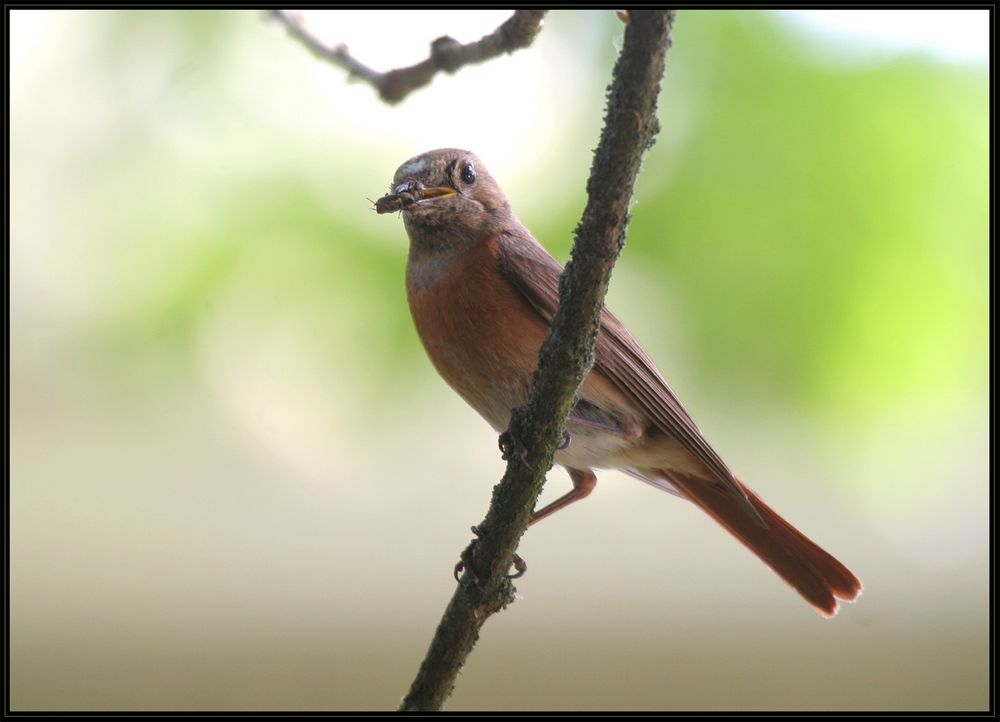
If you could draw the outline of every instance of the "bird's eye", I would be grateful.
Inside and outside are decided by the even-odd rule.
[[[471,185],[476,179],[475,169],[471,163],[467,163],[463,168],[461,174],[461,179],[466,185]]]

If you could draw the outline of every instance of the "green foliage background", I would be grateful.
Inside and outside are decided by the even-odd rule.
[[[14,709],[393,709],[408,685],[450,591],[450,568],[502,471],[492,433],[435,377],[411,327],[402,287],[406,237],[398,220],[369,210],[400,162],[432,146],[475,146],[480,113],[508,113],[512,129],[485,158],[529,228],[561,259],[568,255],[621,25],[611,12],[553,11],[535,46],[512,57],[442,78],[395,109],[316,61],[258,13],[199,11],[15,11],[11,16],[11,704]],[[739,546],[686,505],[609,472],[591,500],[532,531],[521,547],[533,570],[518,587],[525,597],[489,626],[461,679],[449,709],[983,709],[987,706],[988,496],[988,69],[909,54],[858,60],[769,12],[682,11],[678,19],[660,110],[663,130],[642,171],[627,246],[612,284],[610,303],[643,342],[721,453],[771,504],[849,564],[867,584],[863,598],[824,623]],[[515,75],[486,108],[460,90],[492,73]],[[433,133],[407,130],[428,115],[437,119]],[[546,495],[560,493],[566,479],[553,471]]]

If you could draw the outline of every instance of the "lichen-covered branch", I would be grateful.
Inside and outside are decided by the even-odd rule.
[[[481,534],[465,556],[467,569],[442,618],[420,670],[402,704],[401,710],[438,710],[451,692],[459,671],[478,638],[484,620],[513,601],[514,588],[507,576],[519,539],[525,531],[562,434],[577,389],[592,365],[599,319],[613,266],[623,246],[629,217],[628,208],[644,151],[652,145],[658,130],[656,108],[674,16],[673,10],[630,10],[623,45],[612,75],[604,126],[587,185],[588,203],[575,233],[574,251],[560,282],[560,306],[541,350],[527,407],[512,416],[511,432],[526,450],[524,461],[512,454],[502,481],[496,486],[486,519],[479,527]]]
[[[318,56],[346,70],[350,77],[361,79],[375,87],[382,99],[389,104],[397,103],[415,90],[428,84],[439,71],[453,73],[465,65],[482,62],[506,53],[510,53],[530,45],[541,28],[546,10],[520,9],[492,33],[475,42],[463,44],[446,35],[432,41],[430,56],[425,60],[412,66],[380,73],[355,59],[344,44],[330,47],[308,31],[299,17],[285,10],[271,10],[272,15],[286,26],[288,32]]]

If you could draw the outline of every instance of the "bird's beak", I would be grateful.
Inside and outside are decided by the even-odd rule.
[[[391,194],[382,197],[375,202],[375,209],[378,214],[400,211],[410,211],[420,207],[424,201],[456,195],[457,191],[453,188],[447,186],[424,188],[412,182],[408,181],[397,186]]]
[[[423,200],[433,198],[445,197],[454,195],[458,192],[453,188],[445,186],[443,187],[432,187],[423,189],[420,194],[420,199]]]
[[[451,187],[443,186],[419,189],[406,192],[402,197],[409,196],[410,200],[402,204],[401,210],[408,213],[419,212],[421,208],[428,208],[438,201],[452,196],[457,195],[457,191]]]

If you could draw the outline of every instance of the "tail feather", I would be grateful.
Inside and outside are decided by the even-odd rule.
[[[741,483],[746,497],[764,522],[764,526],[750,514],[744,503],[715,482],[692,475],[666,470],[657,470],[689,499],[710,515],[752,551],[766,564],[794,588],[824,616],[831,617],[837,613],[839,599],[852,602],[862,592],[861,581],[842,564],[796,529],[768,506],[751,490]]]

